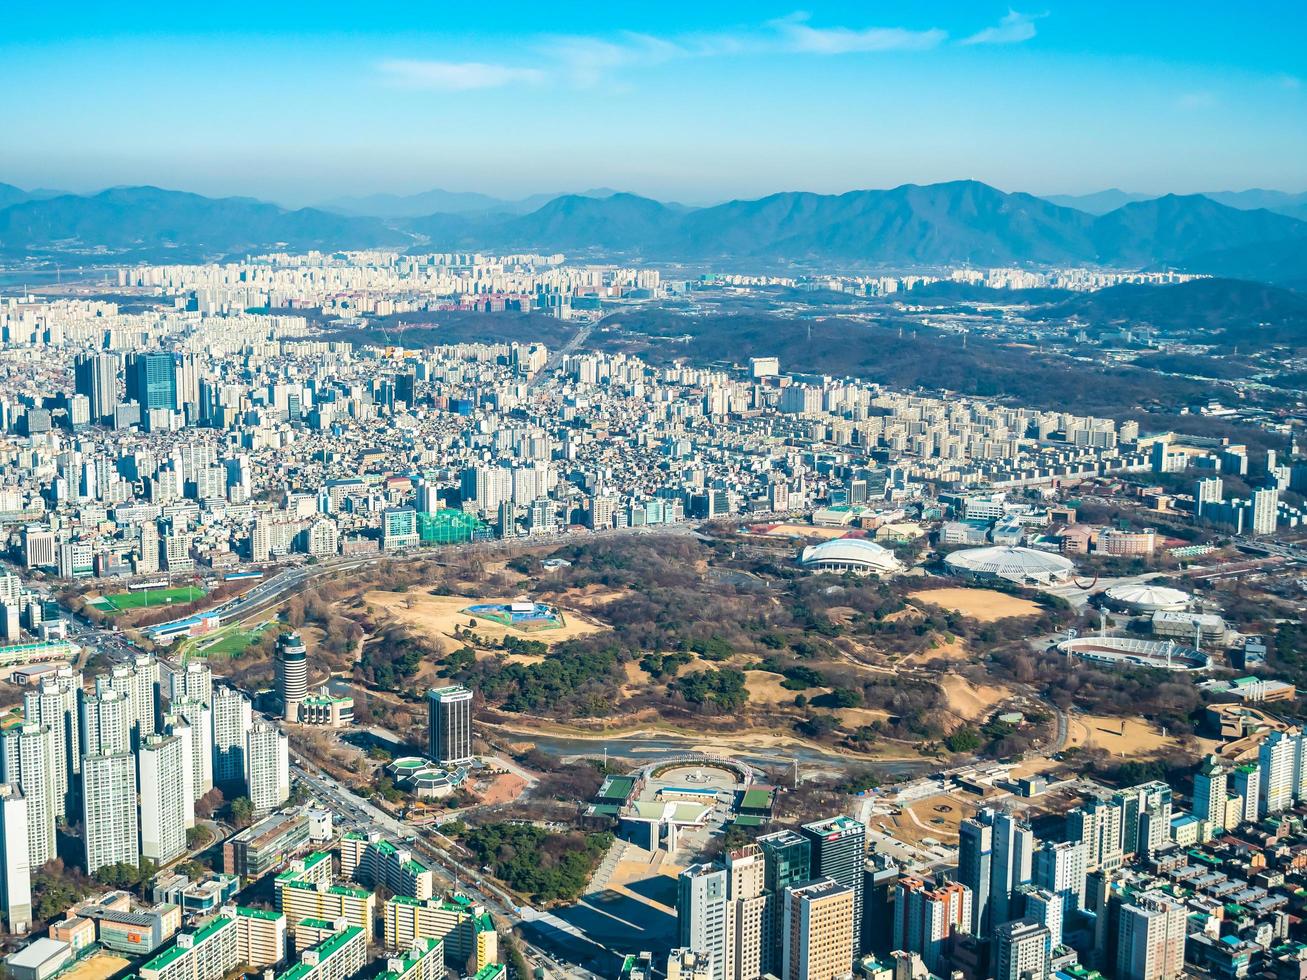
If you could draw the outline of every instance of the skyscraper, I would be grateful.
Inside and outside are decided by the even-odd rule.
[[[1024,918],[1000,925],[995,931],[995,980],[1047,980],[1049,974],[1048,929],[1032,919]]]
[[[1122,808],[1119,800],[1094,797],[1067,814],[1067,835],[1069,840],[1082,842],[1085,846],[1086,871],[1095,871],[1101,868],[1114,869],[1121,866],[1123,859],[1121,843],[1122,831],[1121,824]]]
[[[213,732],[210,707],[207,703],[195,698],[184,697],[173,702],[170,717],[177,721],[183,720],[189,726],[192,746],[189,761],[192,768],[190,786],[193,800],[197,800],[214,787],[213,765]]]
[[[125,664],[114,667],[109,676],[109,687],[128,697],[131,728],[131,745],[133,752],[145,737],[155,733],[159,690],[159,664],[152,655],[137,655],[129,666]]]
[[[428,705],[428,754],[433,760],[445,765],[457,765],[469,762],[473,760],[471,728],[473,693],[470,689],[457,686],[429,690],[427,697]]]
[[[28,722],[3,733],[3,781],[18,787],[26,801],[29,867],[37,869],[56,856],[55,820],[56,814],[53,743],[50,731],[46,726]]]
[[[1193,793],[1193,814],[1216,828],[1225,829],[1225,815],[1228,792],[1229,771],[1218,756],[1210,756],[1204,762],[1194,776]]]
[[[791,829],[785,829],[758,837],[756,841],[764,855],[764,887],[772,898],[769,909],[771,940],[768,960],[771,964],[770,972],[777,973],[781,968],[784,903],[783,898],[786,888],[811,881],[811,844],[807,837]]]
[[[139,403],[143,414],[151,409],[176,409],[178,405],[177,363],[174,355],[166,352],[147,352],[128,355],[126,375],[126,391],[128,399]]]
[[[299,634],[294,632],[282,634],[277,640],[275,662],[276,692],[282,706],[284,719],[294,722],[298,720],[300,704],[308,694],[307,650]]]
[[[23,933],[29,928],[32,916],[31,887],[31,871],[27,822],[27,805],[20,791],[13,785],[0,783],[0,907],[8,932]]]
[[[75,360],[75,391],[89,399],[91,417],[98,422],[111,417],[119,402],[117,386],[117,358],[113,354],[102,352],[86,352],[78,355]]]
[[[854,954],[859,952],[863,911],[864,864],[866,852],[866,829],[864,825],[846,816],[840,816],[802,825],[801,831],[811,843],[812,866],[811,871],[813,878],[827,877],[850,889],[853,895]]]
[[[1031,828],[1009,812],[999,812],[992,817],[993,835],[992,875],[990,891],[990,919],[993,924],[1000,924],[1011,919],[1010,909],[1011,897],[1016,890],[1031,881],[1034,844],[1034,836]]]
[[[243,787],[245,782],[245,757],[247,737],[252,724],[252,714],[250,701],[244,694],[234,688],[220,686],[213,689],[211,714],[213,733],[213,779],[217,785],[229,789],[238,784]],[[245,787],[240,792],[248,792]]]
[[[1161,892],[1144,892],[1121,906],[1115,976],[1120,980],[1175,980],[1184,974],[1184,949],[1188,914],[1184,904]]]
[[[184,699],[189,699],[206,704],[212,704],[212,673],[207,661],[199,658],[192,658],[186,662],[183,668],[172,672],[170,678],[170,701],[175,702]]]
[[[1063,900],[1060,896],[1048,890],[1031,885],[1022,887],[1022,897],[1024,901],[1024,918],[1033,920],[1048,929],[1049,953],[1063,943],[1063,923],[1064,917]]]
[[[923,878],[916,876],[903,876],[898,883],[894,915],[894,932],[893,945],[895,949],[919,953],[928,969],[935,973],[943,972],[946,943],[953,933],[969,933],[971,917],[971,892],[960,882],[933,885]]]
[[[1292,806],[1294,801],[1293,791],[1297,772],[1298,737],[1281,731],[1272,731],[1261,742],[1258,753],[1258,762],[1260,773],[1258,816],[1280,813]]]
[[[186,832],[185,805],[188,801],[183,781],[185,769],[182,740],[176,735],[156,735],[146,737],[138,754],[140,794],[140,821],[141,855],[162,864],[186,852]]]
[[[1243,800],[1242,821],[1256,821],[1260,810],[1259,796],[1260,792],[1260,766],[1256,763],[1247,763],[1236,767],[1230,775],[1230,785],[1232,793]]]
[[[783,896],[784,909],[781,980],[832,980],[849,974],[855,953],[854,895],[851,889],[829,878],[787,888]]]
[[[87,874],[93,874],[101,867],[118,863],[139,865],[139,850],[135,758],[128,751],[109,754],[84,756],[83,761],[83,822]]]
[[[678,877],[677,917],[679,946],[692,949],[710,957],[713,980],[733,980],[733,930],[726,869],[717,864],[703,863],[686,867]]]
[[[179,713],[167,712],[163,718],[163,732],[179,741],[180,747],[180,773],[183,819],[184,826],[188,829],[196,825],[195,799],[195,784],[196,777],[195,756],[198,750],[198,736],[185,716]]]
[[[271,725],[262,722],[253,724],[247,736],[246,761],[246,780],[249,790],[249,796],[256,814],[266,814],[280,807],[289,797],[290,790],[288,749],[286,736]]]
[[[981,819],[982,810],[976,817],[963,820],[960,825],[958,880],[972,891],[970,932],[985,940],[990,934],[991,925],[990,912],[990,899],[993,851],[992,810],[985,819]]]
[[[1273,487],[1252,491],[1252,513],[1251,530],[1256,535],[1275,534],[1278,518],[1279,489]]]

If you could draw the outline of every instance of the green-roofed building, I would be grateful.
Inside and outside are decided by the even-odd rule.
[[[364,968],[367,961],[367,940],[364,930],[357,926],[345,926],[330,936],[302,952],[300,962],[278,975],[277,980],[345,980]]]
[[[375,980],[442,980],[446,973],[443,944],[439,939],[425,938],[415,941],[403,955],[391,957],[388,961],[387,970],[378,976]]]

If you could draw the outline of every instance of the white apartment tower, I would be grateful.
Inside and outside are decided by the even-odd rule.
[[[719,865],[704,863],[692,865],[681,872],[678,881],[678,945],[709,956],[713,980],[732,980],[734,959],[732,910],[728,897],[727,871]]]
[[[3,915],[6,928],[12,933],[24,933],[30,928],[32,913],[31,890],[31,873],[27,821],[27,805],[20,791],[13,785],[0,783],[0,911]]]
[[[139,864],[139,849],[135,758],[129,752],[88,756],[83,758],[83,821],[86,855],[86,872],[92,874],[101,867],[118,863]]]
[[[3,734],[3,779],[20,790],[26,803],[29,866],[39,868],[56,856],[55,837],[56,807],[53,748],[53,741],[49,729],[42,725],[27,722]]]
[[[252,713],[250,700],[241,692],[229,687],[221,686],[214,688],[211,712],[213,755],[213,779],[220,787],[245,782],[245,757],[248,735],[252,726]]]
[[[140,794],[140,821],[141,855],[163,864],[185,853],[187,826],[185,816],[186,805],[189,801],[183,783],[185,768],[182,739],[176,735],[153,735],[146,737],[138,754]]]
[[[288,746],[286,736],[273,726],[261,722],[253,725],[247,736],[245,777],[249,790],[249,796],[256,814],[266,814],[280,807],[289,798],[290,790]]]

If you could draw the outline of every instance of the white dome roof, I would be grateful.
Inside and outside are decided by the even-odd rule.
[[[898,569],[901,565],[892,551],[873,541],[861,538],[838,538],[804,548],[800,558],[802,564],[807,565],[829,562],[858,564],[874,569],[888,571]]]
[[[1069,560],[1059,554],[1018,547],[995,546],[962,550],[948,555],[944,563],[951,568],[964,573],[990,575],[1017,581],[1033,580],[1046,581],[1067,578],[1075,568]]]
[[[1157,610],[1171,610],[1182,609],[1188,606],[1191,600],[1190,595],[1182,591],[1164,586],[1138,583],[1117,586],[1106,590],[1106,596],[1113,601],[1140,609]]]

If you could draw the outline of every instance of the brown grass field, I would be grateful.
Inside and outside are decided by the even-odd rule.
[[[414,592],[401,593],[372,590],[363,595],[364,601],[374,613],[383,613],[432,637],[440,639],[444,652],[451,652],[463,644],[453,638],[455,629],[467,626],[475,618],[474,632],[490,640],[499,640],[507,636],[541,642],[548,645],[603,631],[608,627],[576,611],[560,607],[565,623],[559,628],[526,632],[502,625],[486,618],[472,616],[462,611],[471,604],[512,600],[477,599],[459,596],[435,596]]]
[[[1041,610],[1034,602],[993,590],[961,588],[937,588],[911,594],[913,600],[932,604],[982,622],[990,622],[1012,617],[1035,615]]]

